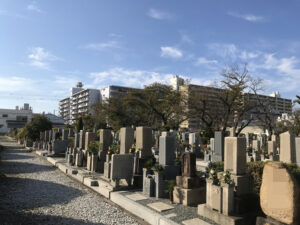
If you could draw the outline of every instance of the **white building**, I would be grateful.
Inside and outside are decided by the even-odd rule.
[[[170,85],[173,89],[177,91],[179,90],[179,86],[184,85],[184,79],[178,76],[179,75],[174,75],[170,80]]]
[[[71,88],[70,91],[70,97],[65,98],[61,100],[60,99],[59,106],[60,114],[67,124],[73,124],[76,120],[78,118],[81,116],[91,113],[91,106],[97,102],[101,101],[100,96],[100,90],[96,89],[85,89],[81,87],[83,86],[81,82],[79,82],[76,87]]]
[[[23,107],[19,108],[17,105],[15,109],[0,109],[0,133],[7,133],[13,128],[21,128],[25,127],[25,125],[31,121],[33,117],[32,108],[28,105],[30,104],[25,103]]]
[[[104,101],[113,97],[116,98],[117,98],[128,93],[131,90],[137,90],[136,88],[132,88],[121,86],[112,85],[105,87],[101,89],[101,101]]]

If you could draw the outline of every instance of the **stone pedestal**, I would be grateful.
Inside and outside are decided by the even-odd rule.
[[[76,154],[75,166],[76,165],[78,167],[82,167],[83,165],[83,153],[80,149]]]
[[[144,173],[143,184],[143,194],[144,194],[149,197],[154,197],[155,195],[155,182],[153,176],[149,175],[145,175],[145,173]]]
[[[91,155],[88,151],[87,156],[87,162],[86,166],[88,171],[91,171],[91,165],[92,157],[92,153]]]
[[[234,211],[234,185],[227,184],[221,183],[222,191],[222,204],[221,213],[228,216],[229,215],[231,215]]]
[[[155,180],[155,194],[156,198],[161,198],[166,197],[165,185],[165,181],[163,179],[163,174],[158,172],[155,172],[154,176]]]
[[[196,188],[192,189],[187,189],[176,186],[177,187],[174,187],[173,195],[173,199],[174,203],[177,203],[182,204],[186,206],[191,206],[196,205],[201,203],[205,203],[206,198],[205,191],[205,187]]]
[[[98,156],[97,154],[92,154],[91,161],[91,166],[90,170],[93,172],[96,172],[97,168]]]
[[[104,165],[104,177],[108,178],[109,179],[110,178],[111,166],[111,162],[105,162]]]

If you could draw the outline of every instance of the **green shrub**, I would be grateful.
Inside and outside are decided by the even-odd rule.
[[[151,159],[147,160],[144,164],[144,168],[145,168],[149,171],[153,165],[153,161],[154,160]]]
[[[247,172],[250,176],[251,182],[251,192],[257,195],[259,195],[260,191],[260,189],[262,181],[262,177],[264,166],[267,163],[260,161],[256,162],[251,162],[247,163]]]
[[[88,147],[88,151],[95,154],[96,153],[99,151],[99,142],[97,141],[93,141],[89,143]]]
[[[164,169],[162,165],[159,165],[157,162],[154,166],[153,170],[156,172],[160,173],[163,172]]]
[[[298,164],[292,163],[284,163],[285,168],[288,170],[295,179],[298,184],[300,184],[300,168],[296,165]]]
[[[175,184],[175,180],[169,180],[168,183],[168,192],[171,193],[173,192],[176,182]]]
[[[208,174],[210,170],[213,169],[214,169],[214,170],[216,173],[221,172],[225,171],[224,170],[224,162],[222,161],[218,162],[213,162],[209,163],[208,168],[207,166],[206,171]]]

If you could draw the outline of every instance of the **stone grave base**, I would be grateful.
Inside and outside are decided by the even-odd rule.
[[[165,179],[168,180],[176,179],[176,176],[178,176],[180,171],[180,167],[176,165],[165,165],[164,167],[164,171]]]
[[[143,175],[134,175],[133,178],[133,186],[136,188],[143,188]]]
[[[256,225],[267,225],[265,224],[272,225],[286,225],[286,224],[279,222],[269,217],[266,218],[262,217],[257,217],[256,221]]]
[[[174,188],[173,195],[173,199],[174,203],[178,203],[187,206],[197,205],[198,204],[205,203],[206,198],[206,194],[205,187],[196,188],[192,189],[186,189],[179,187],[175,186]]]
[[[235,186],[239,188],[236,188],[236,195],[239,196],[246,194],[248,194],[250,190],[249,191],[250,183],[250,176],[248,175],[233,175],[231,176],[234,181]]]
[[[208,208],[207,209],[206,204],[201,204],[199,205],[198,206],[198,214],[211,220],[218,224],[225,225],[244,225],[244,220],[242,217],[228,216],[227,216],[216,211]]]

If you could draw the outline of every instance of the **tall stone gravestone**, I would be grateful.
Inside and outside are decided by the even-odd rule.
[[[68,137],[74,137],[74,130],[71,128],[69,128],[68,131]]]
[[[249,147],[250,145],[250,135],[247,131],[247,133],[245,133],[246,142],[246,146]]]
[[[84,149],[85,145],[85,130],[80,130],[79,143],[79,148],[80,148]]]
[[[109,147],[112,143],[112,134],[110,129],[101,129],[100,132],[99,144],[100,143],[99,149],[98,160],[99,160],[97,165],[98,165],[97,171],[98,171],[101,173],[105,172],[104,171],[104,165],[106,158],[106,154]],[[108,171],[106,172],[110,173],[110,171]],[[110,169],[109,167],[108,169]]]
[[[96,133],[92,132],[86,132],[85,135],[85,148],[83,149],[88,150],[88,147],[90,143],[91,142],[96,140]]]
[[[212,156],[212,162],[223,161],[224,161],[224,133],[221,131],[217,131],[215,132],[214,143],[214,152]]]
[[[120,142],[120,154],[124,154],[129,153],[129,149],[131,148],[134,143],[134,132],[133,128],[129,127],[123,127],[122,129],[121,127],[120,134],[121,139]]]
[[[192,152],[196,154],[197,157],[200,157],[199,139],[200,137],[199,138],[199,133],[189,133],[189,145],[193,146],[192,147]]]
[[[300,166],[300,137],[296,137],[295,140],[296,154],[296,162],[299,168]]]
[[[249,181],[250,183],[249,177],[246,173],[246,139],[243,137],[226,137],[225,140],[225,152],[224,167],[224,171],[228,171],[231,173],[231,177],[234,181],[236,188],[236,195],[238,196],[249,193]]]
[[[152,145],[152,129],[149,127],[137,127],[136,130],[136,148],[140,149],[140,158],[148,158],[152,156],[152,149],[151,151]]]
[[[75,133],[74,144],[74,148],[78,148],[79,146],[80,133]]]
[[[171,179],[175,179],[178,174],[179,170],[179,167],[175,165],[174,166],[175,154],[176,147],[175,140],[175,136],[161,136],[159,142],[159,164],[163,166],[164,167],[164,171],[165,179],[169,180]]]
[[[68,130],[64,129],[62,131],[62,140],[67,140],[68,138]]]
[[[296,159],[295,142],[295,135],[288,131],[287,132],[280,134],[280,161],[287,163],[296,163]]]

